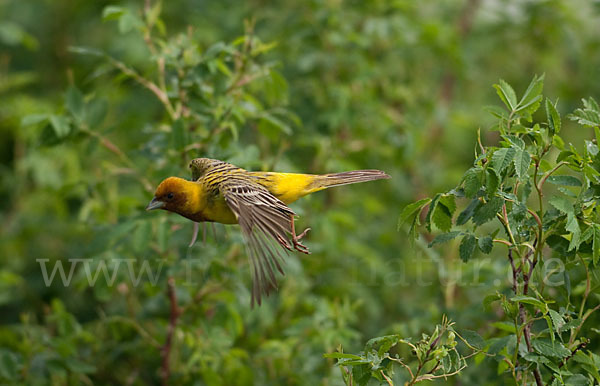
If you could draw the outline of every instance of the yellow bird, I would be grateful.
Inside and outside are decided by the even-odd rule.
[[[196,158],[190,162],[189,167],[192,172],[192,179],[188,180],[176,177],[170,177],[161,182],[146,210],[161,209],[177,213],[195,222],[216,222],[226,224],[239,224],[247,246],[253,275],[252,306],[256,300],[260,306],[262,294],[268,295],[277,285],[274,270],[275,268],[284,274],[280,262],[282,251],[295,249],[303,253],[309,253],[308,248],[299,242],[310,228],[297,235],[294,226],[294,212],[287,205],[308,194],[331,187],[374,180],[391,178],[385,173],[378,170],[362,170],[320,175],[268,172],[251,172],[219,160],[204,158]],[[272,244],[276,241],[282,248]]]

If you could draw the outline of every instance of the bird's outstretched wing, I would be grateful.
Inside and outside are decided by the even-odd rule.
[[[206,158],[195,158],[190,161],[189,166],[192,175],[191,180],[196,181],[200,178],[210,173],[222,172],[234,170],[239,169],[239,168],[229,163],[222,161],[214,159]]]
[[[277,285],[275,274],[275,269],[284,274],[281,264],[283,253],[288,251],[284,248],[290,249],[288,234],[292,233],[291,222],[295,213],[281,201],[274,196],[265,188],[245,178],[230,177],[226,183],[221,184],[220,190],[227,204],[236,216],[246,242],[253,275],[252,306],[256,300],[260,306],[262,294],[268,295]]]

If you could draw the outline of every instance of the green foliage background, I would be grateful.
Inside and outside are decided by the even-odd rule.
[[[2,0],[0,4],[0,219],[0,382],[42,384],[144,384],[161,382],[161,352],[170,322],[167,277],[175,277],[178,304],[183,310],[172,338],[170,381],[174,384],[343,384],[337,367],[322,355],[341,345],[349,352],[358,351],[370,337],[394,333],[411,338],[433,329],[444,313],[460,327],[478,331],[484,337],[494,336],[500,327],[489,325],[499,311],[482,307],[482,294],[511,289],[504,256],[497,250],[466,265],[460,261],[457,241],[437,253],[420,244],[410,246],[404,232],[397,232],[398,214],[407,203],[453,188],[472,164],[478,128],[486,145],[498,142],[498,133],[489,130],[495,119],[482,108],[498,99],[490,85],[503,77],[521,94],[534,74],[545,73],[545,95],[559,102],[562,117],[579,107],[581,97],[600,95],[600,6],[591,1],[288,1],[284,2],[186,1],[152,2],[144,13],[144,2]],[[216,234],[188,249],[192,223],[175,215],[143,212],[157,182],[170,175],[187,176],[187,160],[199,156],[216,157],[250,169],[320,173],[374,167],[390,173],[392,180],[329,190],[306,198],[292,206],[301,215],[297,225],[313,227],[307,241],[312,255],[290,254],[279,291],[258,309],[249,309],[250,272],[237,228],[216,226]],[[37,259],[47,259],[49,269],[60,260],[68,271],[70,259],[91,259],[91,267],[127,259],[137,268],[147,261],[154,273],[162,267],[155,284],[146,276],[135,286],[122,266],[113,286],[100,279],[90,287],[84,270],[76,267],[70,287],[57,280],[46,287]],[[487,358],[461,372],[462,384],[498,384],[497,361]],[[561,133],[579,147],[594,134],[565,119]],[[155,82],[167,94],[170,108],[136,80],[137,75]],[[165,61],[166,82],[162,87],[159,60]],[[597,332],[587,349],[599,351]],[[572,296],[581,296],[584,288],[574,288]],[[588,323],[598,325],[597,314]]]

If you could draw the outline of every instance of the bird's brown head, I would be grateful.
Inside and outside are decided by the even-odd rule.
[[[191,186],[189,186],[190,182],[178,177],[169,177],[161,182],[157,188],[154,197],[146,208],[146,210],[163,209],[165,210],[182,214],[188,207],[191,199],[192,191]]]

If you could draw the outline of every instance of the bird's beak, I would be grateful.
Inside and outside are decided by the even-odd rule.
[[[154,197],[147,206],[146,209],[148,211],[156,209],[160,209],[164,207],[165,203],[164,202],[159,200],[155,197]]]

